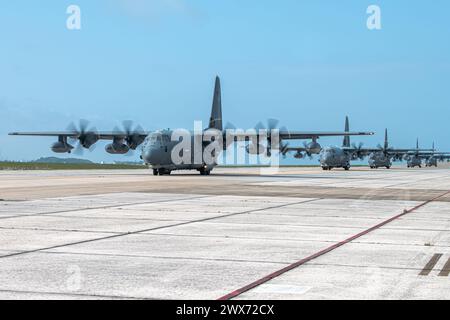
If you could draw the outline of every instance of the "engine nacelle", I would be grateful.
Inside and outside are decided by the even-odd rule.
[[[127,144],[121,143],[114,143],[106,145],[105,150],[107,152],[111,154],[127,154],[130,149],[130,148]]]
[[[256,145],[256,146],[253,144],[246,146],[246,149],[247,153],[257,155],[263,154],[266,151],[264,146],[260,144]]]
[[[321,150],[321,145],[317,142],[313,141],[309,143],[305,145],[305,147],[308,153],[311,154],[319,154]]]
[[[52,143],[51,149],[53,152],[58,153],[70,153],[71,151],[74,147],[67,143],[63,142],[57,142],[53,144]]]

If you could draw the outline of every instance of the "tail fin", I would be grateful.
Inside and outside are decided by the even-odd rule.
[[[388,131],[389,130],[385,129],[385,136],[384,145],[384,149],[387,150],[389,146],[388,139]]]
[[[209,125],[209,128],[213,128],[221,131],[223,130],[222,123],[222,114],[221,93],[220,79],[217,75],[215,82],[214,94],[211,113]]]
[[[416,146],[417,151],[419,148],[419,140],[417,137]]]
[[[343,142],[343,147],[350,147],[350,136],[345,136]],[[349,119],[347,115],[345,122],[345,130],[343,131],[348,132],[349,132]]]

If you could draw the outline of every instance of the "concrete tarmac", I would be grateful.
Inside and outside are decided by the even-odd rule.
[[[357,168],[348,172],[337,170],[326,172],[318,168],[281,168],[277,174],[261,173],[259,168],[217,168],[210,177],[187,172],[176,173],[170,176],[153,176],[149,170],[112,171],[0,171],[0,299],[130,299],[217,299],[222,297],[244,299],[450,299],[450,169],[410,169],[372,170]]]

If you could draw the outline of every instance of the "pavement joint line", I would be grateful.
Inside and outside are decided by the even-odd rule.
[[[25,254],[39,252],[39,251],[55,249],[63,247],[70,246],[104,240],[107,240],[124,236],[138,234],[146,232],[170,228],[185,225],[201,222],[233,216],[238,215],[251,213],[257,211],[261,211],[269,209],[281,208],[286,206],[300,204],[306,201],[299,201],[299,202],[286,203],[279,205],[274,206],[255,209],[223,215],[194,220],[182,222],[174,224],[156,227],[140,230],[129,232],[125,232],[102,237],[96,238],[77,241],[58,245],[19,252],[9,254],[0,256],[0,260],[1,259],[23,255]],[[306,200],[311,201],[318,200],[318,198],[314,199]]]
[[[204,195],[202,196],[198,196],[187,198],[168,199],[144,202],[130,203],[115,205],[102,206],[96,207],[82,208],[63,210],[48,212],[28,214],[0,217],[0,220],[5,220],[5,219],[25,217],[36,216],[50,215],[54,214],[84,211],[102,209],[110,209],[120,207],[126,207],[145,204],[154,204],[168,202],[187,200],[191,200],[204,198],[211,197],[211,195]]]
[[[87,293],[65,292],[55,292],[39,291],[17,290],[0,289],[0,292],[10,293],[33,294],[56,295],[70,296],[85,297],[93,297],[97,298],[114,299],[125,299],[130,300],[128,299],[139,300],[157,300],[155,299],[139,297],[123,296],[106,295],[92,294]]]
[[[365,268],[363,269],[372,268],[376,268],[390,270],[400,270],[404,271],[405,270],[414,271],[418,271],[422,270],[421,268],[407,267],[403,267],[385,266],[381,266],[361,265],[341,264],[331,263],[328,264],[324,263],[316,263],[312,262],[307,266],[323,266],[327,267],[329,266],[347,268]]]
[[[6,227],[0,226],[0,230],[11,230],[32,231],[41,231],[60,232],[64,232],[85,233],[93,233],[114,234],[120,234],[121,232],[108,231],[96,230],[87,230],[67,229],[63,229],[45,228],[25,227]]]
[[[275,278],[304,264],[328,253],[369,233],[382,227],[387,224],[420,208],[445,196],[450,194],[450,190],[442,194],[421,203],[410,209],[404,211],[400,214],[394,216],[384,221],[346,239],[311,255],[306,257],[272,273],[254,281],[254,282],[248,284],[225,295],[218,298],[217,300],[229,300],[237,297],[244,293],[261,285]]]
[[[431,177],[415,180],[404,182],[396,183],[386,186],[386,188],[389,188],[399,186],[407,185],[412,183],[414,184],[420,182],[431,180],[435,180],[436,178],[436,176],[432,176],[434,177]],[[440,178],[440,175],[439,176]]]
[[[64,255],[76,255],[97,256],[120,257],[140,258],[145,259],[149,258],[154,259],[170,260],[168,259],[177,260],[186,260],[201,261],[224,262],[252,263],[271,264],[279,264],[284,265],[290,262],[282,261],[278,261],[256,260],[234,259],[220,258],[209,258],[187,257],[168,256],[146,255],[125,254],[103,253],[90,253],[80,252],[58,251],[46,251],[44,250],[39,253],[49,254]]]
[[[329,240],[300,239],[286,238],[271,238],[263,237],[265,238],[249,237],[239,237],[227,236],[227,239],[252,240],[260,240],[283,241],[299,242],[322,243],[334,243],[337,241]],[[140,235],[147,236],[165,236],[180,237],[203,238],[223,238],[223,235],[201,235],[185,234],[163,233],[157,233],[148,232]],[[397,246],[402,246],[423,247],[424,244],[403,243],[381,242],[371,242],[357,241],[353,241],[353,244],[370,245],[375,245],[384,246],[388,245]],[[433,244],[433,248],[450,248],[450,245],[439,245]]]

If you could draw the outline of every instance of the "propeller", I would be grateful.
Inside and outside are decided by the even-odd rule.
[[[122,122],[122,123],[124,130],[124,134],[126,135],[125,140],[127,144],[130,148],[132,150],[136,150],[139,145],[142,144],[145,139],[145,132],[143,128],[139,125],[134,126],[134,124],[132,120],[126,120]]]
[[[310,151],[310,144],[308,142],[304,141],[303,142],[303,146],[305,150],[305,155],[309,157],[309,159],[312,159],[313,156],[311,152]]]
[[[260,130],[267,130],[268,139],[271,143],[272,137],[271,138],[272,133],[272,130],[276,130],[286,132],[288,131],[286,127],[284,127],[284,126],[280,128],[278,127],[280,122],[278,119],[270,118],[267,121],[267,125],[265,126],[260,120],[255,126],[255,130],[256,130],[258,134]],[[286,155],[288,146],[288,143],[284,143],[278,139],[278,144],[274,145],[274,149],[278,149],[280,153],[284,156]],[[271,153],[271,145],[269,142],[267,153],[269,157]]]
[[[227,122],[224,128],[224,130],[236,130],[236,126],[230,122]]]
[[[364,159],[364,155],[362,151],[362,148],[364,144],[361,141],[357,146],[354,142],[352,145],[352,148],[356,150],[356,151],[352,156],[354,160],[358,159],[362,160]]]
[[[93,151],[95,148],[95,143],[99,140],[99,136],[96,128],[94,127],[89,128],[90,122],[82,118],[79,122],[78,127],[72,122],[68,125],[67,130],[76,134],[76,138],[70,138],[72,141],[75,140],[77,141],[76,146],[73,153],[79,155],[83,154],[83,149],[89,149],[89,151]]]

